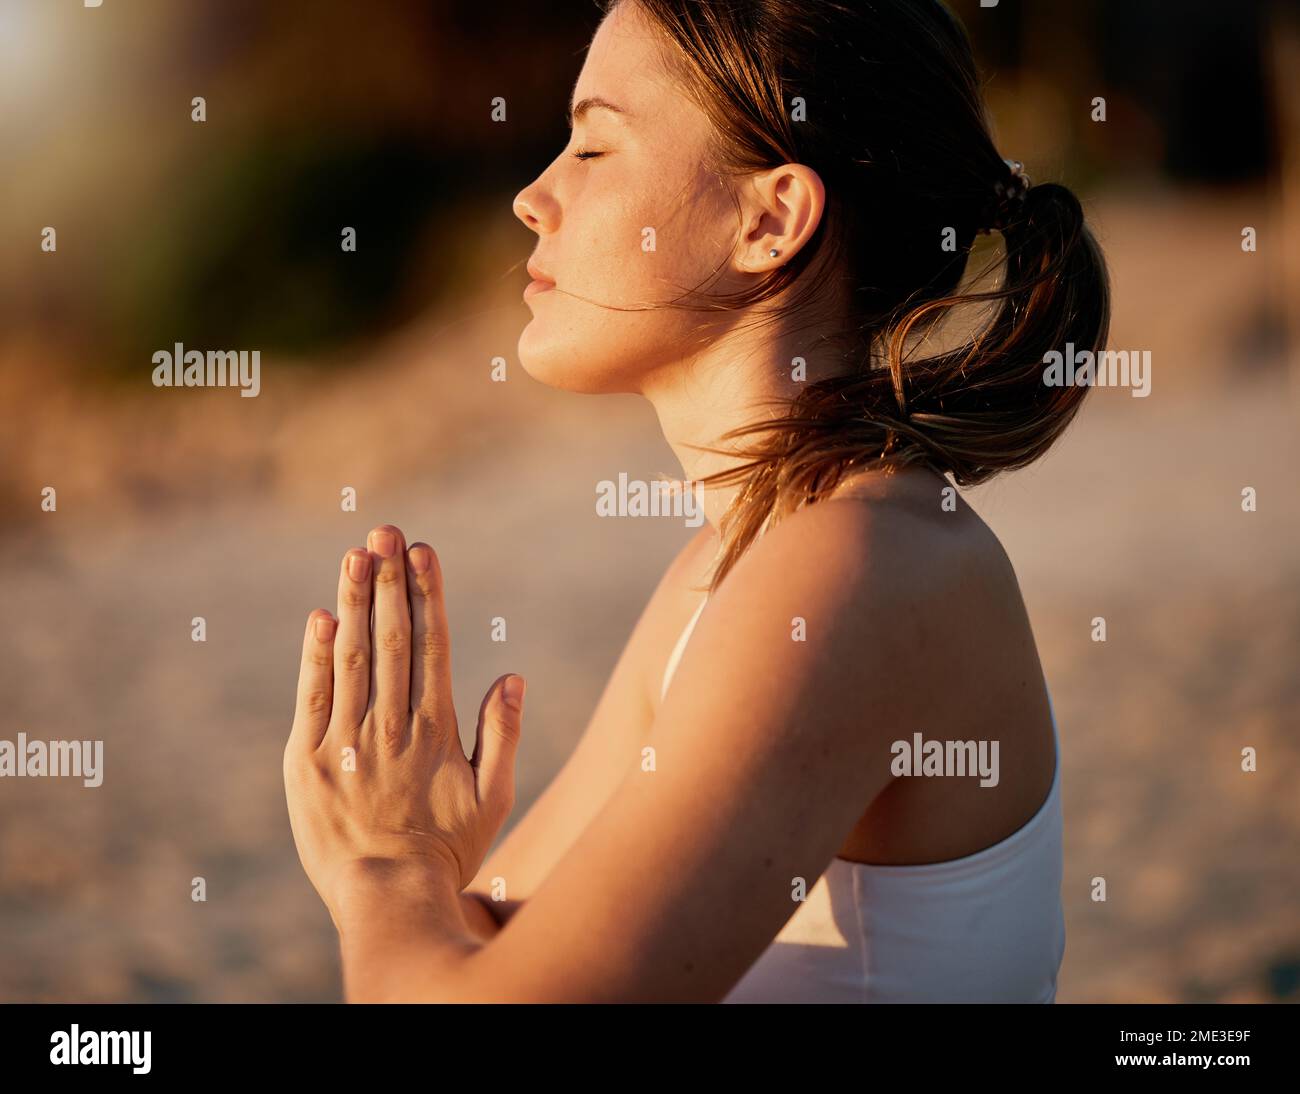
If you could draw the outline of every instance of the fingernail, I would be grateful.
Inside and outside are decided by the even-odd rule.
[[[322,643],[327,643],[332,640],[336,630],[336,620],[329,616],[321,616],[316,618],[315,627],[315,631],[317,640]]]
[[[363,552],[355,552],[349,555],[348,564],[348,572],[351,579],[358,582],[366,580],[370,573],[370,562],[369,555]]]
[[[396,548],[396,537],[389,531],[377,531],[372,536],[372,548],[381,558],[388,558],[394,555]]]
[[[413,572],[421,574],[428,570],[430,565],[430,559],[428,551],[425,548],[417,546],[409,549],[408,554]]]
[[[507,677],[503,685],[503,699],[510,707],[516,710],[521,709],[526,685],[525,679],[517,675],[512,675]]]

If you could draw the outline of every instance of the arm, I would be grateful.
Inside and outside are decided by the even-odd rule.
[[[945,637],[926,630],[917,601],[936,595],[937,573],[920,582],[906,579],[917,564],[910,551],[878,550],[864,509],[830,504],[799,511],[756,543],[728,577],[703,616],[653,728],[657,769],[643,772],[638,755],[627,758],[618,787],[503,932],[487,942],[466,942],[453,884],[434,860],[414,870],[414,878],[353,887],[354,908],[339,920],[347,995],[352,1000],[633,1001],[716,1001],[725,995],[793,913],[792,881],[819,877],[864,808],[890,782],[890,743],[945,712],[932,669]],[[791,641],[794,617],[807,620],[807,641]],[[863,717],[863,695],[873,696],[869,725]],[[880,641],[881,619],[890,620],[889,641]],[[574,893],[581,893],[581,915],[574,915]]]

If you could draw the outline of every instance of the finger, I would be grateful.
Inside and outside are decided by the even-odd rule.
[[[475,770],[478,802],[503,821],[514,805],[516,755],[522,727],[522,704],[526,683],[522,677],[508,674],[495,683],[481,709],[474,753],[471,763]]]
[[[445,734],[454,721],[451,680],[450,639],[440,565],[435,552],[425,543],[416,543],[408,552],[408,584],[412,621],[411,709],[422,714]]]
[[[409,711],[411,620],[406,590],[405,542],[401,531],[392,525],[382,525],[372,530],[368,540],[374,568],[374,640],[371,695],[379,727],[390,736],[403,733]]]
[[[296,746],[313,750],[320,746],[328,725],[332,707],[333,681],[333,648],[336,629],[336,622],[331,614],[322,608],[309,614],[304,640],[291,740]]]
[[[334,706],[332,722],[351,737],[360,724],[368,704],[371,654],[370,627],[371,583],[371,558],[367,551],[353,548],[344,557],[340,573],[338,597],[338,626],[334,647]]]

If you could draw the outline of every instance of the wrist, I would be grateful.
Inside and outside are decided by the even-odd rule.
[[[459,892],[457,869],[440,858],[374,858],[355,859],[339,869],[334,880],[332,905],[345,920],[371,912],[374,906],[395,902],[413,905],[423,902],[436,904],[445,902]]]
[[[441,863],[401,862],[372,860],[351,865],[337,884],[334,920],[339,933],[346,997],[352,1001],[391,1001],[437,997],[461,962],[481,946],[465,917],[456,873]]]

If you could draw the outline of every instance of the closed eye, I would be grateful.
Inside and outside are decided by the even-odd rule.
[[[572,154],[574,158],[581,160],[585,160],[598,157],[605,153],[597,151],[591,151],[579,149]]]

